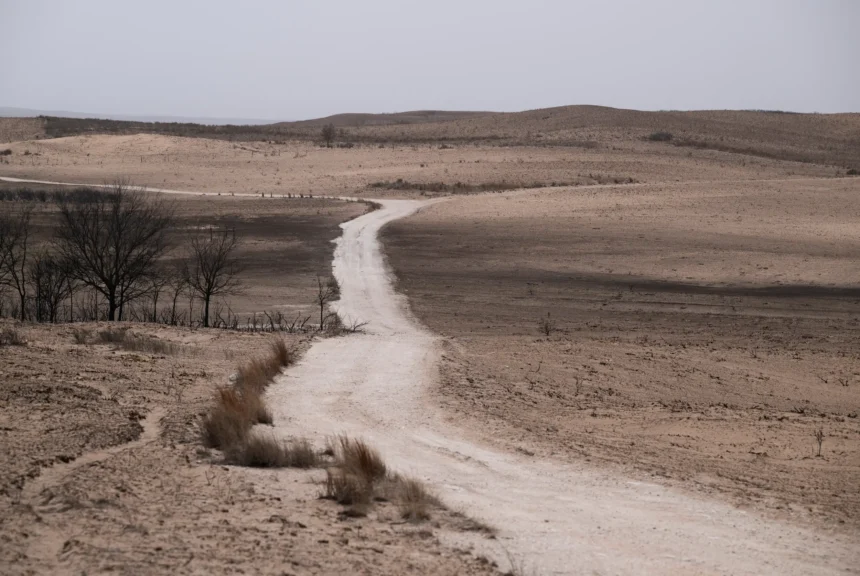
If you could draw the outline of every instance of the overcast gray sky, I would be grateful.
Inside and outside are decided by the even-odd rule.
[[[641,109],[776,109],[825,112],[860,111],[860,1],[854,0],[527,0],[329,0],[325,1],[283,0],[151,0],[136,2],[113,0],[0,0],[0,106],[107,113],[245,118],[302,119],[344,112],[390,112],[417,109],[444,109],[512,111],[570,104],[592,104]]]

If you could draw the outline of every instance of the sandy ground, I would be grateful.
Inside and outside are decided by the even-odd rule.
[[[128,136],[85,136],[10,143],[13,154],[0,164],[0,175],[98,184],[123,175],[139,185],[226,194],[239,193],[385,196],[385,190],[367,187],[376,182],[403,180],[416,183],[504,183],[532,184],[612,182],[633,179],[640,182],[745,180],[799,176],[833,176],[841,172],[833,168],[793,162],[784,162],[702,150],[689,150],[666,145],[657,146],[635,141],[594,149],[466,146],[444,149],[429,145],[363,146],[351,149],[325,149],[306,143],[269,144],[264,142],[243,144],[211,140],[140,134]]]
[[[440,533],[459,529],[444,518],[422,525],[405,524],[383,503],[369,518],[344,518],[336,504],[318,499],[320,472],[260,471],[219,465],[220,457],[200,447],[197,424],[215,386],[226,384],[237,363],[257,353],[270,336],[131,325],[133,332],[180,346],[170,354],[127,352],[107,344],[75,345],[72,330],[103,330],[107,325],[17,326],[3,321],[1,328],[15,328],[29,341],[25,347],[0,347],[0,442],[0,571],[4,574],[69,574],[117,572],[127,574],[236,574],[240,573],[273,574],[486,574],[492,572],[489,563],[440,545]],[[294,338],[290,342],[305,348],[307,343]]]
[[[636,482],[578,463],[571,464],[489,449],[462,439],[462,432],[434,410],[432,394],[442,348],[438,339],[410,318],[404,297],[395,295],[376,234],[382,226],[423,206],[415,201],[389,200],[378,210],[347,223],[335,254],[334,271],[343,289],[338,312],[368,322],[367,335],[327,340],[312,347],[304,359],[269,390],[269,402],[280,409],[277,428],[287,435],[345,433],[370,437],[393,465],[434,485],[444,500],[499,529],[498,540],[466,542],[503,562],[504,550],[539,574],[636,574],[830,574],[856,569],[857,538],[814,532],[651,483]],[[815,550],[807,546],[815,538]]]
[[[741,506],[856,534],[860,512],[860,419],[860,364],[856,353],[860,294],[856,287],[860,249],[855,231],[860,214],[856,201],[860,180],[845,179],[550,190],[451,200],[434,205],[386,229],[386,250],[416,315],[434,331],[446,336],[438,398],[473,434],[525,453],[618,465],[665,484],[690,486]],[[555,328],[549,337],[539,332],[539,323],[548,313]],[[819,429],[826,435],[819,458],[814,434]]]

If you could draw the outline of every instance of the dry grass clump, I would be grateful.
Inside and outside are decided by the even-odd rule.
[[[234,445],[227,451],[227,460],[234,464],[253,467],[274,468],[290,467],[299,468],[310,468],[318,465],[318,456],[308,441],[304,439],[292,442],[281,440],[272,435],[251,434],[242,442]]]
[[[326,471],[326,479],[323,484],[323,492],[322,497],[333,500],[340,504],[349,506],[352,505],[363,507],[369,505],[372,497],[372,490],[357,477],[350,474],[340,468],[328,468]]]
[[[397,475],[390,479],[392,494],[391,500],[397,504],[402,519],[412,522],[424,521],[430,519],[430,506],[439,505],[438,500],[428,492],[424,484],[416,479]]]
[[[236,386],[262,393],[275,376],[279,374],[282,368],[290,365],[294,362],[295,352],[287,347],[285,342],[281,339],[277,339],[270,344],[270,352],[267,356],[253,359],[238,368]]]
[[[368,485],[385,478],[387,471],[386,465],[377,451],[361,439],[352,439],[344,435],[339,437],[336,449],[336,459],[338,466],[348,473],[355,476]]]
[[[233,388],[219,388],[216,393],[215,400],[211,409],[203,418],[202,427],[202,438],[205,445],[211,448],[226,449],[245,440],[256,419],[251,405],[256,404]]]
[[[73,329],[72,333],[73,339],[75,344],[84,345],[88,344],[91,340],[92,336],[92,331],[87,329]]]
[[[420,522],[430,518],[430,509],[441,504],[419,480],[397,474],[390,474],[383,460],[377,451],[361,439],[352,439],[346,436],[340,436],[330,442],[326,452],[331,452],[334,456],[334,465],[326,469],[326,478],[323,483],[321,497],[333,500],[340,504],[352,507],[346,512],[351,515],[365,515],[372,502],[377,501],[390,501],[396,504],[403,519],[413,522]]]
[[[22,346],[26,345],[26,340],[15,328],[7,327],[0,331],[0,346]]]
[[[238,368],[236,381],[233,387],[217,389],[211,409],[202,420],[202,440],[207,447],[219,449],[237,454],[248,452],[248,459],[251,455],[261,453],[260,441],[249,435],[254,424],[273,424],[273,417],[263,398],[266,387],[280,371],[282,367],[291,364],[294,360],[294,353],[282,339],[271,342],[270,352],[266,357],[253,359]],[[236,461],[243,461],[246,456],[236,456]],[[245,446],[251,442],[257,443],[252,446]]]
[[[75,329],[72,334],[74,342],[81,345],[94,344],[112,344],[123,350],[162,355],[175,355],[184,350],[182,346],[174,343],[143,335],[138,335],[131,332],[126,328],[108,328],[93,334],[92,330],[82,329]]]

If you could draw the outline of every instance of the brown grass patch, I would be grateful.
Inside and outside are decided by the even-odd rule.
[[[332,452],[335,460],[334,465],[326,470],[326,478],[323,483],[321,497],[333,500],[340,504],[352,507],[347,511],[347,515],[364,516],[374,501],[391,501],[398,507],[401,518],[413,522],[425,521],[430,518],[430,510],[434,507],[441,507],[439,500],[429,492],[423,483],[413,478],[396,474],[390,474],[383,460],[377,451],[361,439],[353,439],[346,436],[340,436],[327,443],[327,452]]]
[[[245,402],[245,398],[234,389],[228,388],[221,388],[216,392],[215,401],[209,412],[204,416],[202,424],[202,438],[205,445],[210,448],[226,449],[243,441],[247,436],[253,424],[249,409]]]
[[[335,467],[326,469],[326,478],[323,484],[323,492],[321,496],[327,499],[331,499],[340,504],[345,505],[369,505],[373,495],[372,486],[365,483],[361,479],[341,468]]]
[[[236,452],[235,459],[240,462],[249,459],[254,460],[253,456],[262,452],[261,440],[252,440],[249,435],[254,424],[273,424],[273,417],[263,398],[263,394],[267,386],[283,367],[294,362],[295,354],[281,338],[270,343],[270,352],[266,357],[253,359],[238,368],[235,386],[228,388],[219,388],[216,392],[214,402],[208,413],[204,416],[202,424],[202,440],[207,447]],[[290,450],[297,450],[299,446],[289,446]],[[250,442],[254,442],[254,446],[246,446]]]
[[[243,466],[271,468],[293,467],[298,468],[311,468],[318,464],[318,455],[307,440],[301,440],[290,442],[278,439],[273,435],[249,434],[243,442],[235,444],[227,451],[227,459],[231,463]]]
[[[386,466],[378,452],[361,439],[352,439],[344,435],[338,438],[335,448],[337,465],[349,474],[356,477],[366,484],[371,485],[385,477],[387,470]]]
[[[7,327],[0,331],[0,346],[22,346],[26,345],[26,340],[16,329]]]
[[[389,479],[393,493],[391,498],[397,505],[402,519],[412,522],[420,522],[430,519],[430,507],[439,505],[439,500],[429,493],[425,485],[420,481],[413,478],[396,475]]]
[[[249,389],[262,393],[275,376],[279,374],[282,368],[291,365],[295,360],[295,354],[282,339],[276,339],[270,343],[270,353],[262,358],[256,358],[239,367],[236,384],[244,389]]]
[[[84,329],[74,329],[73,338],[76,344],[112,344],[123,350],[160,355],[175,355],[183,351],[183,346],[149,336],[132,333],[128,328],[108,328],[98,331],[94,336],[92,331]]]

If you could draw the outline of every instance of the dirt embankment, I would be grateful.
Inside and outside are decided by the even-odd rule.
[[[858,245],[854,235],[860,179],[763,183],[685,184],[640,187],[549,190],[452,200],[434,205],[385,229],[384,240],[389,259],[417,317],[447,340],[438,397],[476,436],[500,440],[523,453],[576,458],[619,465],[781,515],[856,529],[860,503],[855,488],[860,480],[860,360],[857,356]],[[824,433],[820,458],[815,434]]]

